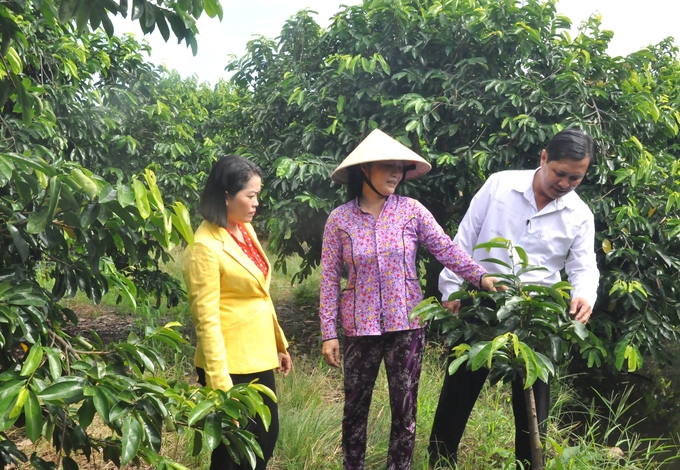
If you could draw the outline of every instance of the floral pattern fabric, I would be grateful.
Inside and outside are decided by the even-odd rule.
[[[409,313],[423,299],[416,266],[417,247],[422,244],[443,264],[477,286],[486,270],[478,264],[447,236],[429,211],[416,200],[392,194],[386,201],[378,219],[360,209],[357,200],[348,202],[332,211],[326,223],[323,240],[320,309],[322,336],[323,341],[337,337],[336,323],[339,311],[345,336],[372,336],[390,332],[421,328],[417,320],[409,321]],[[347,284],[340,294],[341,278],[344,267],[347,271]]]
[[[366,447],[367,424],[373,389],[380,367],[380,363],[384,360],[389,390],[391,414],[391,427],[386,470],[408,470],[412,468],[416,434],[416,418],[419,381],[425,344],[425,330],[421,329],[391,333],[379,336],[349,337],[345,339],[343,355],[345,368],[344,381],[345,402],[342,424],[342,441],[344,470],[363,470]]]

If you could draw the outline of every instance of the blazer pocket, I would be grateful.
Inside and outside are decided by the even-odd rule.
[[[265,309],[262,307],[257,307],[259,308],[254,308],[247,313],[240,315],[236,318],[235,318],[230,322],[225,324],[225,328],[230,329],[241,325],[253,319]]]

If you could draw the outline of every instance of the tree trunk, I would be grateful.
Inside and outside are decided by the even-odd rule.
[[[541,446],[538,422],[533,387],[530,387],[524,390],[527,413],[529,432],[531,455],[531,466],[532,470],[544,470],[542,449]]]

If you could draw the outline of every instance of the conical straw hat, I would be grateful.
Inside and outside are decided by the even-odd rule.
[[[408,180],[418,177],[430,171],[431,165],[419,155],[378,129],[375,129],[354,149],[334,171],[331,176],[332,180],[338,183],[346,184],[348,179],[348,168],[352,166],[371,162],[396,160],[409,162],[415,164],[415,169],[407,171],[405,179]]]

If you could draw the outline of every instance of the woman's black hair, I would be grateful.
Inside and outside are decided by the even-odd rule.
[[[560,160],[566,158],[574,160],[581,160],[585,158],[589,159],[588,170],[594,162],[596,149],[594,141],[591,137],[579,129],[575,128],[570,128],[560,132],[553,137],[546,147],[547,157],[547,162]]]
[[[354,165],[347,168],[348,176],[347,185],[348,197],[348,201],[351,201],[361,196],[363,188],[363,173],[361,169],[361,165]]]
[[[198,205],[198,213],[206,220],[223,228],[227,228],[227,211],[226,198],[228,194],[231,198],[245,188],[252,177],[256,175],[262,178],[264,174],[259,166],[239,155],[229,155],[221,158],[214,164],[208,177]]]

